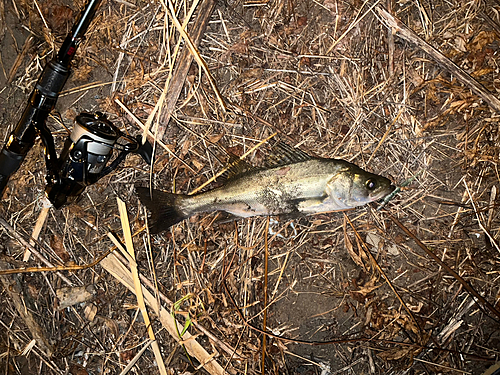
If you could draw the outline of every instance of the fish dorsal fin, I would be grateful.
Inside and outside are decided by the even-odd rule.
[[[228,180],[233,179],[246,173],[255,170],[256,168],[246,162],[238,157],[232,154],[230,154],[229,160],[225,168],[226,169],[217,179],[218,182],[224,182]]]
[[[264,165],[268,168],[272,168],[305,161],[313,159],[314,158],[301,150],[293,147],[285,143],[280,141],[275,144],[272,148],[270,153],[264,161]]]

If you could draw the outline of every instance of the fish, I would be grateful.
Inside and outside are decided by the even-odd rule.
[[[145,187],[135,186],[140,200],[150,212],[150,233],[157,234],[196,214],[223,211],[236,216],[246,218],[256,216],[299,214],[306,215],[324,212],[347,210],[379,200],[391,193],[396,188],[388,178],[368,172],[354,164],[341,159],[334,159],[314,157],[299,149],[279,141],[273,148],[269,156],[264,162],[264,167],[254,167],[239,159],[235,162],[229,162],[222,186],[206,191],[191,195],[171,193]]]

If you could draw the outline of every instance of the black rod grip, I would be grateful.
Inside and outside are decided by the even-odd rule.
[[[33,146],[38,131],[43,131],[45,127],[45,122],[49,114],[55,106],[59,93],[62,89],[69,75],[70,71],[54,60],[47,64],[37,82],[26,107],[20,119],[0,153],[0,197],[2,196],[7,183],[10,176],[18,170],[26,155]],[[45,150],[53,159],[57,159],[53,145],[51,149]]]
[[[24,155],[13,152],[3,149],[0,153],[0,198],[4,191],[8,182],[10,176],[18,170],[24,158]]]

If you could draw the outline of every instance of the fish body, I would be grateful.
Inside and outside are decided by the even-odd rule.
[[[274,160],[274,165],[268,168],[254,169],[230,177],[223,186],[204,192],[193,195],[174,194],[153,190],[151,197],[149,188],[136,187],[140,199],[151,212],[151,233],[158,233],[178,222],[199,213],[218,211],[223,211],[242,217],[276,215],[297,213],[308,214],[354,208],[382,198],[393,191],[394,187],[389,179],[366,171],[351,163],[338,159],[328,159],[312,157],[293,147],[281,145],[282,150],[286,151],[286,156]]]

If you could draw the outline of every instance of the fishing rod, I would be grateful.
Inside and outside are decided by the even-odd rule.
[[[45,159],[47,171],[46,196],[57,209],[71,203],[84,191],[85,187],[94,183],[107,174],[114,170],[129,153],[137,153],[149,164],[152,158],[152,147],[147,141],[143,144],[138,140],[123,133],[101,113],[82,113],[76,117],[73,131],[67,139],[59,158],[56,152],[53,137],[45,122],[56,104],[59,95],[71,72],[71,64],[78,47],[82,42],[101,0],[89,0],[79,15],[72,29],[66,37],[57,54],[44,68],[38,80],[19,121],[0,152],[0,198],[3,194],[9,179],[20,167],[27,154],[34,144],[37,136],[41,137],[45,150]],[[111,158],[114,149],[120,153],[109,166],[105,166]],[[126,143],[118,142],[122,138]]]

